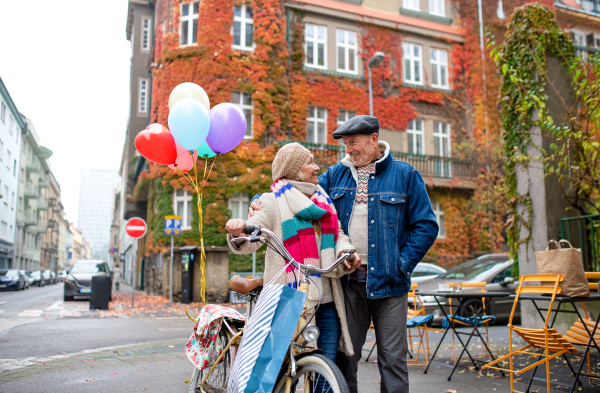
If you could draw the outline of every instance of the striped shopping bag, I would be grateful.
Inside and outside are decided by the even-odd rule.
[[[271,393],[273,389],[286,353],[305,303],[307,295],[287,286],[279,284],[268,284],[263,289],[245,330],[233,368],[227,390],[228,393],[242,393],[246,392]]]

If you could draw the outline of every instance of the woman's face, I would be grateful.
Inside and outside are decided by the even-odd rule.
[[[314,184],[318,184],[318,176],[319,166],[314,163],[313,155],[310,155],[305,162],[300,172],[304,175],[305,180],[303,181]]]

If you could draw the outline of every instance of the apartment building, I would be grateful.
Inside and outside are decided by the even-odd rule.
[[[600,0],[556,0],[555,5],[557,20],[562,28],[569,33],[576,47],[578,56],[587,56],[588,53],[600,53]]]
[[[15,252],[14,248],[17,217],[17,200],[19,189],[20,148],[22,141],[22,132],[27,128],[2,79],[0,78],[0,202],[0,269],[14,267]]]

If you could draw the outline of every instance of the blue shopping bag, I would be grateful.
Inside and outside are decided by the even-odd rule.
[[[303,309],[307,295],[301,292],[281,284],[268,284],[262,291],[244,334],[235,362],[230,383],[227,388],[228,393],[271,393],[273,389],[286,353],[291,343],[292,337]]]

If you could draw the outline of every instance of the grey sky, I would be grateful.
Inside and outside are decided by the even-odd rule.
[[[40,143],[55,153],[50,160],[54,174],[61,186],[63,204],[69,221],[77,224],[80,168],[115,169],[119,167],[128,114],[130,47],[125,35],[127,0],[105,0],[100,2],[85,0],[0,0],[0,74],[20,112],[31,119],[40,138]]]

